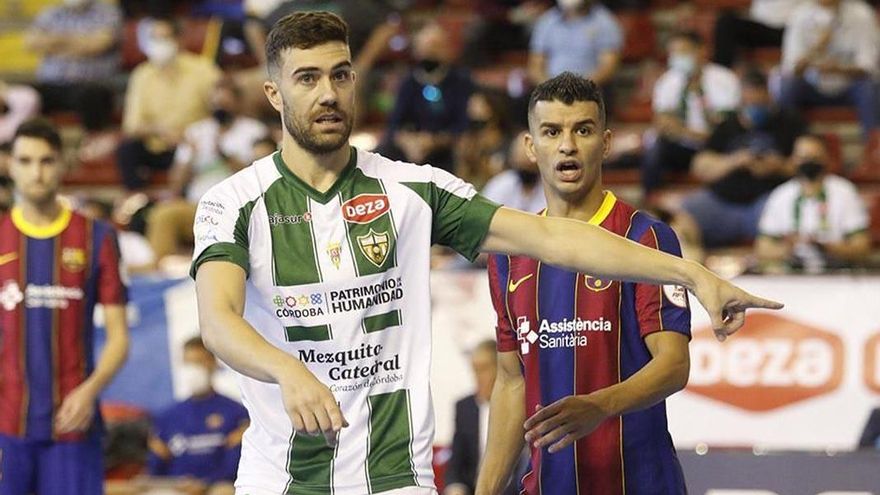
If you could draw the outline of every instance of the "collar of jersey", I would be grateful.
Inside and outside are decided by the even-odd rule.
[[[357,149],[350,146],[351,153],[348,163],[332,186],[326,192],[321,192],[315,189],[293,173],[284,162],[280,151],[274,152],[273,159],[276,167],[283,178],[301,190],[313,199],[325,205],[331,199],[335,197],[339,188],[353,172],[356,167],[357,155]]]
[[[589,224],[598,226],[609,216],[616,203],[616,196],[610,191],[604,191],[604,198],[602,203],[599,208],[589,220]],[[541,211],[540,216],[547,216],[547,208]]]
[[[46,239],[57,236],[68,226],[72,214],[70,209],[62,207],[59,216],[49,224],[40,226],[28,222],[24,217],[20,207],[13,207],[10,213],[11,219],[16,228],[27,236],[38,239]]]

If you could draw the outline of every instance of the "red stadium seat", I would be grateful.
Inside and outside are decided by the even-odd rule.
[[[870,231],[873,242],[876,246],[880,246],[880,193],[874,193],[867,203],[870,219]]]
[[[656,31],[649,12],[618,12],[617,17],[624,34],[625,43],[623,48],[622,55],[624,62],[635,62],[655,55],[656,43]]]
[[[695,3],[698,8],[707,9],[723,9],[746,10],[751,6],[751,0],[695,0]]]
[[[844,172],[842,141],[838,134],[832,133],[825,133],[823,136],[828,150],[830,161],[829,172],[840,175]]]
[[[810,123],[815,123],[819,122],[828,123],[858,123],[858,118],[854,108],[848,107],[823,106],[825,107],[813,107],[805,111],[805,116]]]
[[[862,162],[851,172],[850,177],[857,182],[880,182],[880,131],[874,131],[869,138],[864,150]]]

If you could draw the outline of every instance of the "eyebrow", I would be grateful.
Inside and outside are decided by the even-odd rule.
[[[295,70],[291,75],[295,76],[301,73],[310,72],[320,72],[322,69],[318,67],[302,67]],[[338,63],[331,68],[329,72],[333,72],[339,69],[344,68],[351,68],[353,64],[349,61],[345,61]]]
[[[592,118],[588,118],[574,123],[574,127],[578,127],[584,125],[590,125],[588,124],[596,125],[596,121]],[[559,123],[551,122],[542,122],[538,127],[548,127],[559,128],[563,126]]]

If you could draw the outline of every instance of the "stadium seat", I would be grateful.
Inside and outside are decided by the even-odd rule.
[[[655,51],[656,47],[656,31],[649,13],[636,11],[622,11],[617,13],[617,18],[623,30],[625,42],[622,53],[623,62],[635,62],[656,55]]]
[[[804,113],[809,123],[813,124],[818,123],[858,123],[858,118],[854,109],[850,107],[824,106],[822,107],[815,107],[807,109]]]
[[[880,131],[874,131],[871,135],[864,149],[863,158],[850,175],[851,179],[857,182],[880,182]]]
[[[751,0],[695,0],[695,4],[698,8],[719,9],[747,10],[751,4]]]
[[[870,218],[870,231],[873,242],[875,246],[880,246],[880,191],[870,196],[869,200],[866,203]]]

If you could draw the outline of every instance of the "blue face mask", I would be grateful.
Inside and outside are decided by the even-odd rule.
[[[764,128],[768,123],[770,116],[770,111],[768,107],[763,105],[748,105],[743,108],[743,112],[755,128]]]

